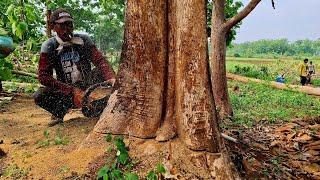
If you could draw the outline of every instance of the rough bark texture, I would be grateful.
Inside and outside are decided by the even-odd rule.
[[[125,33],[125,38],[121,58],[122,61],[120,65],[116,87],[118,88],[112,95],[109,101],[109,105],[104,112],[94,130],[103,133],[109,132],[119,134],[125,134],[145,138],[155,137],[161,121],[162,114],[165,61],[167,56],[166,43],[167,37],[165,29],[166,11],[166,5],[165,1],[149,1],[145,0],[137,1],[132,0],[127,2]]]
[[[212,46],[212,50],[211,59],[210,63],[212,72],[212,78],[211,76],[213,92],[215,99],[216,105],[219,110],[219,113],[222,118],[233,115],[233,112],[231,104],[228,93],[227,85],[226,70],[226,35],[234,25],[235,25],[248,15],[257,5],[261,0],[251,0],[247,6],[235,16],[230,19],[226,22],[224,8],[225,10],[226,0],[213,0],[212,25],[211,40]]]
[[[149,138],[157,136],[156,140],[165,141],[177,135],[176,142],[183,142],[184,146],[175,152],[176,161],[188,162],[190,160],[200,162],[198,168],[208,173],[199,176],[212,178],[231,179],[238,177],[233,172],[220,134],[211,85],[209,79],[207,44],[205,0],[163,0],[159,1],[151,0],[127,0],[125,36],[120,68],[114,91],[109,100],[108,104],[94,130],[88,138],[93,137],[100,133],[125,134],[141,138]],[[193,168],[188,167],[193,172],[198,170]]]
[[[52,35],[49,21],[50,19],[51,14],[51,10],[47,7],[46,16],[46,34],[48,38],[52,37]]]
[[[229,98],[227,86],[226,69],[225,61],[226,59],[226,33],[228,32],[221,28],[225,22],[225,15],[224,11],[225,7],[225,0],[216,0],[218,1],[213,1],[214,5],[213,7],[212,18],[211,42],[212,47],[211,62],[210,62],[212,73],[212,78],[211,76],[213,92],[215,98],[215,102],[217,107],[219,111],[220,116],[223,117],[228,116],[233,114],[232,107]]]
[[[177,23],[176,25],[179,29],[176,34],[176,46],[178,50],[176,53],[176,86],[177,90],[176,95],[176,116],[177,118],[179,135],[185,138],[185,141],[189,148],[197,150],[206,150],[210,152],[220,152],[220,135],[217,127],[217,119],[214,106],[213,99],[208,79],[207,58],[206,22],[205,5],[198,0],[189,0],[187,1],[178,1],[177,6]]]

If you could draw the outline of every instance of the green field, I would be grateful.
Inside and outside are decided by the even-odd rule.
[[[269,59],[247,58],[243,58],[227,57],[226,66],[227,72],[232,73],[238,74],[244,76],[254,78],[271,81],[274,81],[277,75],[285,74],[286,83],[291,84],[299,84],[300,79],[298,71],[299,65],[303,60],[296,60],[291,58],[277,59]],[[319,67],[320,63],[320,59],[310,59],[316,67],[316,72],[319,72],[320,68]],[[320,80],[319,82],[320,77],[316,76],[313,77],[312,84],[315,86],[320,86]]]

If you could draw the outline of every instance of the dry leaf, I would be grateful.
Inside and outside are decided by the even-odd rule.
[[[297,124],[293,123],[289,123],[276,129],[275,131],[280,132],[290,131],[297,126],[299,126]]]

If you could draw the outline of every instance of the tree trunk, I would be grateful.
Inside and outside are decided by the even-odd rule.
[[[166,141],[175,136],[184,143],[188,150],[188,154],[175,153],[179,156],[194,158],[205,166],[197,167],[207,170],[212,178],[223,179],[233,179],[237,177],[233,172],[220,134],[211,85],[209,79],[210,75],[208,64],[205,0],[163,0],[159,1],[135,0],[128,0],[127,2],[124,43],[121,59],[121,63],[115,88],[101,117],[94,129],[94,133],[102,133],[123,134],[143,138],[150,138],[155,137],[159,141]],[[182,152],[182,146],[176,152]],[[87,139],[93,137],[89,135]]]
[[[48,7],[47,5],[46,16],[46,35],[48,38],[52,37],[51,29],[50,26],[50,22],[49,22],[51,14],[51,11]]]
[[[0,93],[4,91],[3,90],[2,81],[0,79]]]
[[[214,97],[215,97],[215,102],[219,112],[219,113],[222,119],[228,116],[232,116],[233,114],[232,106],[230,101],[227,87],[226,68],[226,34],[219,29],[216,32],[216,28],[212,30],[211,41],[212,48],[211,59],[211,67],[212,73],[211,77]]]
[[[126,134],[143,138],[148,138],[155,137],[161,122],[163,103],[164,81],[165,65],[167,53],[166,9],[167,5],[163,0],[159,2],[142,0],[138,1],[132,0],[127,2],[125,29],[125,37],[121,57],[121,63],[119,69],[117,82],[115,86],[117,90],[111,95],[108,106],[103,113],[100,120],[95,127],[95,131],[103,133],[111,132],[117,134]]]
[[[229,98],[227,86],[226,69],[226,37],[227,31],[223,27],[225,20],[225,11],[224,13],[226,1],[224,0],[217,0],[213,2],[212,22],[211,39],[212,50],[210,64],[212,73],[211,77],[212,83],[212,90],[215,98],[215,102],[220,115],[223,118],[228,116],[232,116],[233,113],[231,104]]]

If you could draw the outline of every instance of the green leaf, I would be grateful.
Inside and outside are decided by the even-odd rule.
[[[50,3],[48,6],[48,9],[52,10],[56,9],[56,5],[54,3]]]
[[[35,8],[30,5],[25,5],[26,16],[28,20],[29,19],[31,21],[35,21],[37,19],[34,9]]]
[[[111,134],[107,134],[105,137],[105,139],[107,142],[111,142],[112,140],[112,135]]]
[[[162,173],[162,174],[166,172],[166,171],[163,165],[161,164],[157,164],[157,173]]]
[[[123,179],[123,176],[121,170],[117,169],[115,169],[110,172],[111,179],[118,179],[116,180],[120,179],[118,180]]]
[[[129,156],[127,152],[120,152],[120,154],[117,159],[118,159],[118,162],[123,165],[125,165],[129,160]]]
[[[0,79],[2,80],[6,80],[11,79],[12,75],[11,70],[7,68],[3,67],[1,67],[0,70]]]
[[[139,180],[139,178],[137,174],[133,173],[126,173],[125,176],[125,180]]]
[[[0,35],[7,35],[8,33],[4,28],[0,28]]]
[[[49,131],[47,130],[46,131],[45,130],[43,134],[47,139],[49,136]]]
[[[158,178],[157,174],[153,171],[150,171],[147,175],[146,179],[149,180],[157,180]]]
[[[21,40],[23,36],[24,35],[28,28],[28,26],[26,22],[21,22],[17,25],[16,34]]]
[[[16,34],[17,25],[16,22],[12,23],[11,27],[12,25],[11,29],[12,27],[12,33],[15,34]]]
[[[11,15],[12,14],[14,10],[14,6],[16,5],[12,4],[7,8],[6,14]]]
[[[103,166],[105,167],[100,168],[97,174],[97,179],[99,179],[108,180],[109,178],[108,173],[110,170],[107,166]]]

